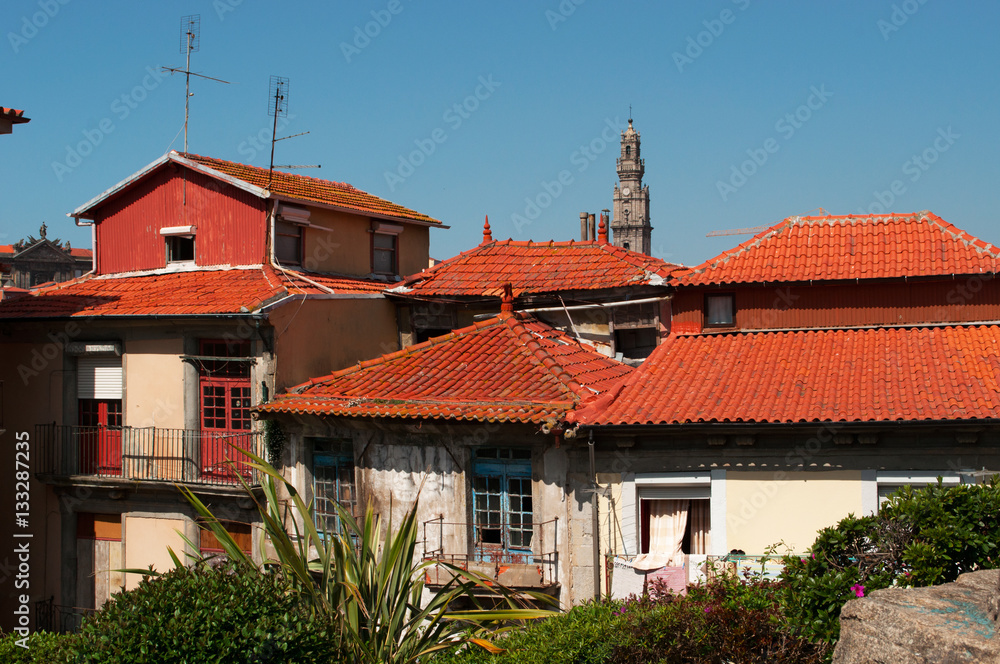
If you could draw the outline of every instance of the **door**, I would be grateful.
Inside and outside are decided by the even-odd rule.
[[[251,405],[251,390],[248,379],[202,378],[200,384],[201,391],[202,421],[201,447],[200,452],[202,477],[235,481],[237,472],[248,478],[252,475],[248,463],[249,459],[237,451],[234,446],[248,451],[252,450],[252,441],[250,411]]]
[[[473,511],[474,515],[473,534],[476,560],[510,564],[532,563],[533,515],[530,449],[484,448],[476,451],[473,481]]]
[[[80,446],[79,453],[80,473],[112,476],[122,476],[122,399],[79,399]]]

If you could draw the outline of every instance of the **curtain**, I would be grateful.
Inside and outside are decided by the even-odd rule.
[[[655,569],[666,566],[683,564],[679,559],[688,519],[690,500],[654,500],[648,501],[649,534],[648,553],[637,556],[633,563],[634,569],[646,570]]]
[[[711,545],[710,536],[710,500],[691,500],[689,516],[691,522],[690,533],[690,554],[708,554]]]

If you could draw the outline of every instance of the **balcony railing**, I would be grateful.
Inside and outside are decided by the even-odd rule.
[[[558,584],[559,574],[558,546],[559,520],[555,518],[544,522],[519,524],[519,533],[531,529],[530,548],[520,549],[492,543],[470,542],[473,532],[479,530],[474,523],[445,522],[443,516],[423,522],[423,558],[452,564],[463,569],[477,572],[511,588],[550,588]],[[428,583],[434,585],[446,583],[452,576],[444,569],[435,566],[428,575]]]
[[[54,604],[54,597],[46,600],[39,600],[35,602],[35,631],[41,631],[65,633],[74,633],[80,630],[84,618],[95,613],[95,609],[62,606]]]
[[[239,452],[237,447],[263,456],[263,432],[221,432],[175,429],[92,426],[49,425],[36,425],[35,436],[39,459],[35,473],[59,477],[86,476],[146,481],[162,481],[219,485],[238,485],[241,478],[251,484],[259,484],[259,473],[248,465],[248,458]]]

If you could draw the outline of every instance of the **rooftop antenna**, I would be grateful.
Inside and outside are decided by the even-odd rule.
[[[199,13],[182,17],[180,23],[180,52],[186,55],[186,63],[184,69],[167,67],[161,68],[172,73],[184,73],[186,80],[184,136],[184,153],[188,153],[188,135],[189,99],[192,95],[190,91],[190,79],[192,75],[227,84],[231,82],[190,71],[190,63],[191,53],[200,51],[200,28],[201,18]]]
[[[287,117],[288,111],[288,98],[290,82],[288,78],[272,75],[269,82],[268,105],[268,114],[274,118],[273,122],[271,148],[269,167],[268,188],[270,186],[275,166],[274,161],[274,148],[276,142],[287,139],[308,134],[308,131],[279,138],[276,135],[278,117]],[[278,168],[296,169],[301,168],[320,168],[322,165],[292,165],[278,165]]]

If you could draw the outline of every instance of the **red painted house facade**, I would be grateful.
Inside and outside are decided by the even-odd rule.
[[[261,169],[214,158],[171,152],[70,213],[77,223],[93,227],[95,272],[0,303],[0,380],[5,385],[4,417],[8,435],[15,431],[30,434],[33,476],[30,529],[48,553],[35,566],[29,595],[49,628],[79,619],[74,610],[98,607],[120,586],[133,587],[138,579],[108,570],[172,566],[166,548],[186,549],[178,530],[206,551],[214,550],[173,484],[183,482],[219,510],[241,541],[253,542],[254,514],[242,496],[238,478],[256,480],[234,448],[265,450],[263,430],[250,417],[251,408],[306,378],[399,348],[395,306],[382,295],[385,288],[427,264],[429,232],[441,222],[342,183]],[[14,590],[9,578],[0,595],[8,602]]]

